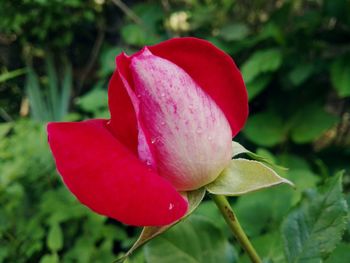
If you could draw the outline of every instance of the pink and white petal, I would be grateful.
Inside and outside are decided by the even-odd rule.
[[[130,57],[129,57],[123,53],[116,58],[117,67],[120,78],[122,81],[132,103],[137,121],[138,134],[137,139],[138,137],[138,143],[137,150],[139,158],[150,167],[155,168],[156,164],[152,154],[150,146],[147,140],[146,131],[143,126],[140,115],[139,104],[139,100],[132,87],[133,83],[131,77],[129,68],[130,64]]]
[[[90,121],[71,123],[50,123],[47,128],[49,137],[49,143],[56,162],[57,168],[62,177],[64,182],[73,194],[84,204],[99,214],[105,215],[127,224],[139,226],[156,226],[169,224],[181,218],[187,210],[187,203],[179,194],[170,183],[158,175],[137,159],[135,155],[115,138],[107,128],[105,120],[90,120]]]
[[[241,130],[245,123],[248,115],[248,103],[247,92],[240,72],[231,57],[207,41],[201,39],[189,37],[183,38],[174,38],[149,47],[153,54],[166,59],[174,63],[180,67],[191,76],[194,81],[212,98],[224,113],[230,124],[233,137]]]
[[[214,101],[199,87],[185,71],[170,61],[153,55],[147,48],[143,51],[131,57],[130,67],[133,78],[133,85],[139,100],[139,116],[142,120],[143,127],[147,132],[159,174],[169,180],[177,190],[183,191],[197,189],[214,180],[231,160],[231,131],[230,126],[224,114]]]

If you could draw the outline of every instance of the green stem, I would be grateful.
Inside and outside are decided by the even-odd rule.
[[[212,197],[217,206],[222,214],[226,222],[243,248],[250,258],[252,263],[262,263],[262,261],[246,235],[240,224],[229,203],[225,196],[219,195],[212,195]]]

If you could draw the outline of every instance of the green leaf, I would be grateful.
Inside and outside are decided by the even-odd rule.
[[[159,39],[155,37],[152,33],[147,30],[139,25],[135,24],[130,24],[123,27],[122,27],[121,31],[121,35],[125,42],[131,45],[139,46],[150,45],[154,44],[159,41]]]
[[[145,257],[147,262],[154,262],[171,263],[175,262],[190,263],[218,263],[232,263],[237,262],[235,256],[234,251],[220,229],[208,220],[202,217],[195,216],[191,216],[183,222],[171,229],[166,233],[146,245],[145,250]]]
[[[4,137],[5,136],[6,136],[13,126],[13,123],[11,122],[7,122],[5,123],[0,123],[0,138]]]
[[[227,42],[216,37],[208,36],[204,38],[210,42],[218,48],[229,54],[232,54],[233,49],[233,45]]]
[[[234,24],[230,24],[226,25],[222,28],[221,29],[219,35],[221,38],[227,41],[236,41],[241,40],[248,36],[250,30],[249,29],[247,25],[243,23],[236,23]]]
[[[316,139],[333,126],[337,123],[338,119],[339,118],[324,111],[321,105],[316,104],[312,104],[305,107],[295,115],[294,124],[291,129],[291,137],[295,143],[305,143],[313,141]]]
[[[302,63],[292,70],[288,75],[288,77],[291,82],[294,86],[298,86],[302,84],[303,82],[307,80],[309,76],[313,73],[314,69],[314,65],[312,64],[306,64]]]
[[[345,57],[346,58],[343,57],[338,59],[332,64],[330,74],[331,72],[331,80],[333,85],[337,91],[339,96],[343,98],[344,97],[350,96],[350,67],[349,58]]]
[[[281,185],[280,187],[272,188],[267,191],[254,192],[246,195],[240,196],[234,205],[234,209],[241,223],[243,228],[250,237],[256,236],[268,230],[276,230],[276,227],[279,226],[281,221],[291,207],[296,190],[293,189],[286,185]]]
[[[53,56],[49,55],[48,56],[46,60],[46,67],[48,79],[49,92],[49,96],[47,97],[48,105],[51,109],[52,117],[51,115],[52,120],[56,120],[57,121],[59,120],[59,116],[58,116],[60,108],[59,94],[58,85],[58,78],[54,64]]]
[[[271,77],[272,76],[264,74],[266,75],[262,75],[255,78],[249,82],[246,83],[248,93],[249,101],[253,99],[258,95],[266,88],[269,83],[271,79]]]
[[[39,121],[44,121],[42,120],[49,121],[50,119],[51,111],[48,107],[46,103],[44,98],[43,93],[40,89],[39,79],[37,75],[34,71],[33,68],[29,67],[27,72],[26,81],[26,91],[30,102],[31,112],[32,116],[33,114],[33,118]]]
[[[48,254],[44,255],[40,260],[40,263],[59,263],[59,258],[57,254]]]
[[[285,263],[285,257],[283,253],[283,243],[279,231],[269,233],[251,239],[252,244],[256,249],[258,254],[262,257],[263,261],[263,262],[284,263]],[[246,254],[241,257],[239,262],[242,263],[250,263],[250,261],[247,255]]]
[[[291,182],[281,177],[274,171],[270,168],[260,162],[250,160],[242,159],[235,159],[231,161],[229,166],[225,168],[218,178],[213,182],[206,186],[208,192],[218,195],[237,196],[245,194],[262,189],[285,183],[294,186]]]
[[[4,82],[10,79],[15,78],[26,73],[27,69],[25,68],[19,68],[21,69],[17,69],[9,72],[5,72],[0,74],[0,83]]]
[[[181,219],[171,224],[165,226],[157,227],[144,227],[138,239],[137,240],[125,255],[118,259],[116,262],[122,262],[129,256],[138,248],[143,245],[147,242],[161,234],[182,220],[190,215],[196,209],[203,199],[205,194],[205,190],[206,189],[202,188],[197,190],[189,192],[184,193],[184,194],[187,198],[189,204],[189,208],[185,216]]]
[[[350,262],[350,244],[348,243],[340,243],[333,252],[330,256],[325,262],[326,263],[339,263]]]
[[[212,200],[206,200],[201,203],[198,207],[194,213],[194,215],[202,216],[209,220],[222,230],[225,233],[228,238],[232,237],[231,233],[227,231],[227,225],[224,218],[221,215],[220,211]]]
[[[58,109],[59,111],[59,120],[61,120],[67,115],[69,107],[70,97],[72,92],[73,86],[72,72],[72,68],[70,64],[67,62],[64,66],[64,74],[62,82],[62,86],[60,100],[60,105]]]
[[[106,48],[106,49],[102,51],[102,53],[100,57],[100,68],[99,73],[102,77],[106,77],[113,73],[116,67],[115,58],[118,55],[124,51],[126,50],[121,47],[109,47],[111,48]]]
[[[278,69],[282,62],[282,54],[280,50],[275,48],[271,49],[261,50],[256,52],[242,65],[241,69],[243,77],[245,82],[249,83],[261,73],[272,72]]]
[[[100,88],[95,88],[83,96],[77,99],[76,104],[82,109],[87,112],[96,112],[102,109],[103,109],[107,108],[107,104],[108,98],[107,91],[104,90]]]
[[[250,140],[256,144],[263,146],[270,147],[274,146],[279,143],[280,143],[285,139],[286,135],[286,130],[283,122],[281,118],[277,113],[270,111],[259,113],[254,115],[249,118],[244,130],[244,135]]]
[[[341,240],[342,235],[346,226],[346,219],[348,210],[347,205],[342,193],[342,171],[329,180],[324,190],[321,194],[310,195],[308,200],[303,202],[302,205],[289,214],[282,224],[282,229],[285,246],[285,250],[288,262],[320,262],[330,254]]]
[[[63,236],[61,228],[59,224],[57,223],[51,224],[47,238],[47,245],[50,250],[55,252],[60,250],[63,246]]]

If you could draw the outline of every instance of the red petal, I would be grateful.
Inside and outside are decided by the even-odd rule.
[[[223,111],[231,126],[233,137],[237,134],[244,125],[248,115],[248,105],[247,92],[241,75],[234,62],[231,57],[226,54],[207,41],[195,38],[186,37],[188,38],[175,38],[150,47],[149,48],[153,54],[164,58],[176,64],[186,71],[213,99]]]
[[[183,216],[187,209],[187,203],[179,194],[172,185],[138,160],[136,156],[120,143],[115,138],[106,128],[104,120],[93,120],[84,122],[68,123],[52,123],[48,124],[49,143],[56,161],[57,168],[68,188],[81,202],[96,212],[110,217],[127,224],[141,226],[165,225],[173,222]]]
[[[111,116],[111,122],[109,123],[109,127],[115,137],[127,147],[135,153],[137,154],[137,147],[138,143],[137,136],[138,133],[137,128],[137,124],[134,109],[128,94],[126,88],[125,88],[117,70],[113,74],[109,84],[108,94],[108,98],[109,108]]]

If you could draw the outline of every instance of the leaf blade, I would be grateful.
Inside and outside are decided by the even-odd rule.
[[[236,262],[235,255],[233,249],[229,244],[222,231],[209,220],[203,217],[198,216],[194,216],[189,218],[166,233],[145,246],[145,256],[147,262],[161,262],[166,263],[177,262],[196,263],[205,262],[212,263],[221,262],[226,263]]]
[[[284,221],[282,225],[282,230],[285,247],[285,251],[288,262],[300,262],[320,261],[328,256],[334,249],[337,244],[341,241],[341,237],[346,225],[345,219],[348,211],[347,205],[342,193],[342,173],[338,173],[335,177],[330,180],[326,186],[326,191],[322,194],[315,194],[310,197],[310,201],[302,206],[296,208]]]

